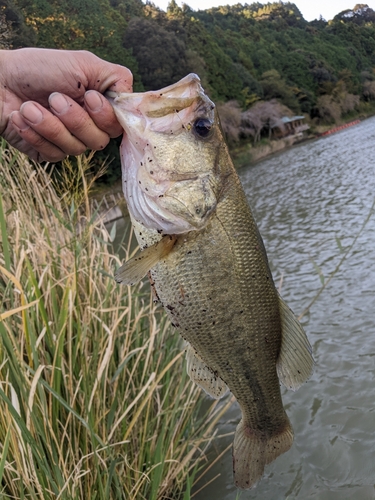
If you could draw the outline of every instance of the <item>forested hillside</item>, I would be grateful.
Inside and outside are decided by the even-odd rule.
[[[371,110],[375,100],[375,12],[365,4],[358,4],[351,10],[340,12],[330,22],[323,19],[307,22],[294,4],[289,2],[257,3],[214,8],[195,12],[186,5],[181,8],[172,0],[166,12],[161,11],[148,1],[145,5],[141,0],[0,0],[0,46],[7,48],[33,46],[91,50],[98,55],[111,61],[128,66],[135,74],[135,90],[156,89],[174,82],[190,72],[198,73],[212,99],[221,106],[229,141],[235,141],[242,137],[260,137],[252,126],[244,122],[242,113],[252,109],[261,109],[260,103],[267,103],[269,125],[275,111],[306,116],[313,124],[336,123],[348,116]]]

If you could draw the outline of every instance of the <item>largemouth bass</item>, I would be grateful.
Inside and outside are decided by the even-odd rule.
[[[233,465],[235,485],[245,489],[253,487],[263,475],[265,466],[292,447],[293,430],[282,404],[279,380],[287,387],[295,390],[311,375],[313,364],[310,345],[300,324],[279,295],[274,284],[264,246],[224,140],[214,105],[204,92],[196,75],[191,74],[175,84],[158,91],[129,94],[108,93],[116,114],[125,131],[121,147],[123,189],[141,252],[119,269],[115,277],[119,283],[134,284],[148,274],[155,296],[161,303],[173,324],[187,342],[187,369],[190,377],[214,398],[220,398],[229,390],[235,395],[242,412],[242,418],[237,427],[233,445]]]

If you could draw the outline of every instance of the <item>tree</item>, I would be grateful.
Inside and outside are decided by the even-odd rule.
[[[0,50],[4,49],[8,49],[12,48],[11,41],[12,38],[11,23],[7,22],[6,18],[4,14],[0,14]]]
[[[369,101],[370,100],[375,99],[375,81],[371,81],[367,80],[363,83],[363,88],[362,93],[365,99],[365,100]]]
[[[239,139],[241,123],[241,110],[240,106],[238,102],[234,100],[219,104],[218,103],[217,108],[220,119],[221,124],[226,140],[230,143],[237,142]]]
[[[137,81],[137,66],[133,57],[122,45],[122,34],[125,30],[126,22],[110,5],[109,0],[18,0],[25,18],[26,24],[32,28],[36,37],[35,46],[44,47],[75,50],[86,49],[109,61],[129,67],[135,74]]]
[[[323,95],[318,98],[316,106],[317,114],[321,121],[329,123],[337,123],[341,116],[341,108],[339,103],[337,103],[331,95]]]
[[[248,110],[242,113],[242,124],[241,131],[244,136],[249,136],[253,137],[254,143],[258,142],[260,140],[262,133],[266,132],[269,138],[271,136],[272,128],[276,126],[282,129],[284,126],[282,119],[283,116],[292,116],[293,112],[285,106],[280,103],[275,99],[270,100],[272,101],[266,101],[258,102]]]
[[[19,7],[15,5],[12,0],[0,0],[0,7],[2,30],[8,32],[6,44],[3,38],[4,47],[16,49],[22,47],[35,45],[35,35],[32,29],[26,26],[24,17]]]
[[[126,48],[131,50],[133,55],[137,61],[140,75],[144,86],[146,90],[158,89],[173,83],[186,75],[190,69],[188,63],[187,47],[183,39],[183,28],[181,27],[180,37],[177,37],[175,32],[168,30],[152,19],[134,18],[130,21],[125,33],[123,43]]]
[[[273,69],[263,73],[260,83],[262,85],[264,98],[265,100],[277,99],[281,100],[284,104],[298,113],[300,109],[298,101],[293,91],[286,83],[281,77],[278,71]]]

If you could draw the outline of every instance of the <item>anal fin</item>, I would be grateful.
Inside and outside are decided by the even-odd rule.
[[[229,390],[225,382],[210,369],[194,350],[189,343],[186,349],[187,353],[187,372],[192,381],[198,385],[210,396],[215,399],[221,399]]]
[[[282,333],[282,339],[280,352],[276,366],[279,379],[287,389],[297,390],[313,373],[314,361],[312,355],[312,349],[305,332],[294,314],[281,297],[279,297],[279,304],[281,317]]]
[[[139,282],[148,272],[152,268],[162,259],[168,255],[174,246],[177,240],[177,236],[168,235],[163,237],[160,241],[143,250],[138,252],[135,256],[123,264],[116,272],[115,277],[116,282],[127,285],[133,285]]]

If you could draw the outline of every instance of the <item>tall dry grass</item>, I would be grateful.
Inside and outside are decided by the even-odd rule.
[[[179,337],[170,326],[162,312],[154,305],[148,285],[143,283],[131,288],[117,286],[112,276],[121,261],[112,249],[111,236],[96,214],[91,212],[88,193],[90,186],[86,176],[89,159],[80,157],[74,173],[70,164],[65,162],[59,190],[44,169],[29,162],[22,154],[7,148],[4,142],[0,144],[0,485],[0,498],[19,499],[178,499],[188,500],[198,471],[206,461],[205,453],[217,421],[226,408],[213,403],[206,412],[199,414],[199,389],[188,380],[183,364],[183,354]]]

